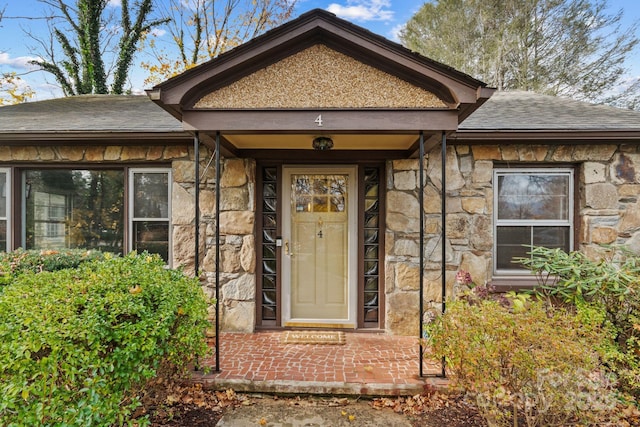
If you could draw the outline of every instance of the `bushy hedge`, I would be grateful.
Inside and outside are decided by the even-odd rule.
[[[105,254],[99,251],[91,250],[72,249],[60,250],[29,250],[20,249],[10,252],[0,252],[0,293],[4,286],[10,284],[13,279],[26,272],[32,272],[37,273],[45,271],[55,271],[68,268],[74,268],[85,262],[96,260],[103,259]]]
[[[603,373],[596,348],[600,341],[600,333],[596,326],[584,326],[576,315],[562,309],[553,309],[538,301],[529,301],[526,297],[518,296],[508,305],[509,300],[476,299],[454,301],[448,304],[446,312],[427,326],[427,346],[435,358],[445,358],[448,373],[453,385],[475,397],[479,410],[490,426],[514,426],[514,418],[519,418],[528,426],[563,425],[590,425],[612,420],[616,402],[614,385]]]
[[[75,269],[18,275],[0,296],[0,426],[42,425],[71,426],[109,426],[130,423],[133,412],[139,404],[135,396],[138,389],[162,367],[184,369],[196,357],[205,356],[207,349],[204,334],[207,324],[206,302],[198,280],[186,277],[181,272],[165,268],[163,261],[157,256],[131,254],[124,257],[111,257],[107,255],[105,260],[84,263]]]
[[[605,364],[616,375],[621,392],[631,396],[636,402],[640,402],[640,257],[622,247],[608,247],[605,257],[599,260],[588,259],[583,253],[577,251],[566,253],[558,249],[550,249],[542,247],[533,247],[529,257],[519,261],[540,278],[541,285],[534,290],[537,295],[558,299],[574,307],[586,322],[598,323],[604,332],[603,343]]]

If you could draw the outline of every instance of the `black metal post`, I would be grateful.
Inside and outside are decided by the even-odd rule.
[[[194,140],[194,154],[195,198],[195,211],[194,215],[195,237],[194,274],[194,277],[199,277],[199,244],[200,216],[200,174],[199,170],[200,156],[200,148],[199,133],[195,131]]]
[[[424,259],[424,154],[424,132],[421,130],[419,140],[419,192],[418,196],[419,204],[419,262],[420,266],[419,271],[419,343],[419,376],[423,377],[423,354],[424,350],[422,341],[424,325]]]
[[[441,290],[442,298],[442,314],[444,314],[446,305],[446,225],[446,168],[447,146],[446,134],[443,130],[442,135],[442,158],[441,160],[442,164],[441,177],[442,187],[441,191],[442,235],[441,269],[442,291]],[[445,366],[445,361],[443,357],[442,362],[442,376],[446,377]]]
[[[216,302],[215,306],[216,310],[215,323],[216,339],[215,337],[216,349],[216,359],[215,364],[216,368],[216,372],[220,372],[220,344],[219,339],[220,331],[219,324],[220,326],[219,318],[220,312],[219,308],[220,298],[220,272],[220,201],[221,195],[220,182],[221,176],[220,145],[220,131],[216,132],[215,145],[215,166],[216,203],[215,226],[216,255],[215,262],[216,269],[215,274]]]

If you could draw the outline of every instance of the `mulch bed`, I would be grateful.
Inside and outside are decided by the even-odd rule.
[[[232,390],[219,391],[203,389],[201,384],[187,384],[158,379],[147,387],[141,399],[143,404],[136,415],[149,415],[152,427],[203,426],[214,426],[227,410],[244,405],[260,405],[260,399],[252,399],[252,395],[236,393]],[[432,390],[426,390],[421,394],[409,397],[375,398],[368,403],[374,408],[381,410],[390,410],[404,415],[413,427],[482,427],[486,426],[472,400],[468,399],[461,395],[453,395]],[[629,406],[622,414],[621,426],[640,426],[640,411]],[[285,404],[304,399],[311,400],[318,397],[308,396],[277,397]],[[359,424],[354,422],[354,427]]]
[[[181,384],[160,379],[146,388],[142,399],[143,405],[137,415],[149,414],[152,427],[203,426],[214,426],[222,416],[225,410],[245,404],[257,404],[248,395],[236,393],[232,390],[216,391],[202,388],[201,384]],[[370,404],[376,409],[393,411],[405,415],[414,427],[433,427],[446,425],[448,427],[469,427],[485,425],[473,406],[461,397],[454,397],[432,391],[411,397],[378,398],[371,400]],[[283,403],[289,400],[299,400],[306,397],[296,396],[292,397],[280,397]]]

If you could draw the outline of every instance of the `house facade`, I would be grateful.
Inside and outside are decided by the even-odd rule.
[[[220,298],[211,311],[223,330],[248,332],[263,328],[323,328],[386,332],[401,335],[418,335],[420,312],[454,295],[456,272],[468,271],[476,283],[491,283],[500,289],[523,288],[536,283],[512,258],[526,255],[526,245],[557,247],[599,257],[602,244],[624,244],[640,252],[640,113],[524,92],[496,92],[476,79],[421,56],[324,11],[315,10],[149,90],[147,96],[86,96],[50,100],[0,108],[0,245],[4,250],[80,247],[125,253],[134,250],[159,253],[172,266],[200,276],[206,295]]]

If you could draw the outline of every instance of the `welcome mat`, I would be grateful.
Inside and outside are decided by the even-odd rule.
[[[340,331],[284,331],[280,341],[284,344],[319,344],[342,345],[346,343],[345,333]]]

